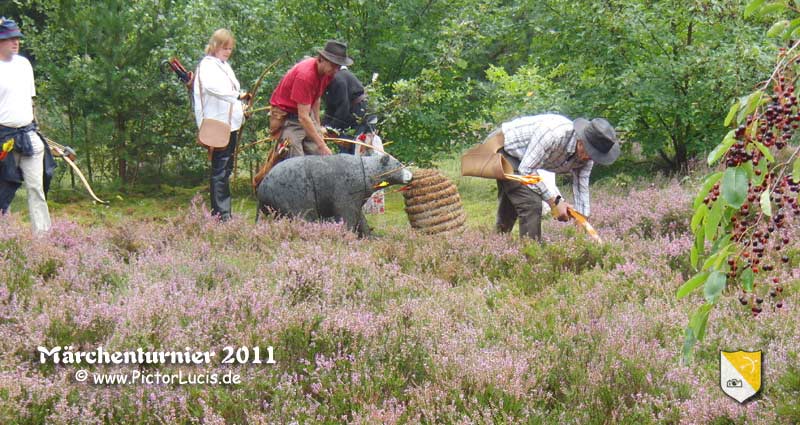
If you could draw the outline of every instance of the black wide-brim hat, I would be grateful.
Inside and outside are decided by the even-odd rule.
[[[614,162],[620,156],[620,144],[616,136],[615,130],[607,120],[600,118],[596,118],[590,121],[583,118],[577,118],[573,124],[578,139],[584,141],[584,148],[594,162],[604,165],[608,165]]]
[[[4,17],[0,17],[0,40],[3,40],[15,38],[24,38],[24,37],[16,23],[12,20]]]
[[[353,60],[347,56],[347,44],[334,40],[328,40],[324,49],[318,51],[318,53],[331,62],[341,66],[349,66],[353,64]]]

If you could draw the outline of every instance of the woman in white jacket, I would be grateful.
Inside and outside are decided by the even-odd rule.
[[[240,84],[228,62],[236,41],[228,29],[218,29],[212,35],[205,49],[206,56],[201,60],[196,73],[194,88],[194,105],[196,120],[199,129],[203,118],[210,118],[229,123],[231,130],[229,142],[226,147],[214,150],[211,156],[210,194],[212,213],[225,222],[231,215],[231,199],[229,178],[232,172],[237,139],[237,132],[241,126],[244,118],[242,101],[250,95],[240,91]]]

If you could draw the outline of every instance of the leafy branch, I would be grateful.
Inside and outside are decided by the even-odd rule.
[[[798,194],[800,190],[800,147],[789,145],[800,124],[800,110],[795,90],[800,74],[800,54],[794,54],[800,42],[796,42],[788,49],[780,49],[778,60],[769,78],[753,92],[739,99],[731,107],[725,120],[725,126],[737,125],[708,156],[710,167],[720,161],[724,171],[714,172],[706,178],[693,204],[694,212],[690,226],[695,238],[690,255],[692,266],[696,268],[701,257],[705,259],[699,272],[684,283],[676,292],[679,300],[702,286],[705,302],[691,314],[685,334],[682,356],[684,362],[690,361],[694,345],[704,337],[710,313],[727,287],[740,286],[739,300],[756,318],[769,303],[776,310],[783,307],[779,265],[790,270],[789,257],[779,252],[796,235],[800,213]],[[798,12],[786,2],[770,2],[754,0],[745,8],[745,16],[760,16],[776,12]],[[767,34],[787,40],[800,36],[800,18],[781,21],[771,27]],[[788,147],[791,152],[787,155],[784,149]]]

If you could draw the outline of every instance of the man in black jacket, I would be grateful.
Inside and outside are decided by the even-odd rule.
[[[325,107],[325,113],[322,119],[322,125],[342,131],[354,129],[359,125],[358,120],[362,118],[366,112],[367,102],[363,84],[345,67],[341,67],[332,80],[323,96]],[[355,145],[349,144],[341,149],[342,153],[353,153]]]

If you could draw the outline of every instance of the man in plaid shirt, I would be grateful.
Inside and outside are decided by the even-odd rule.
[[[589,188],[589,177],[594,163],[608,165],[614,162],[620,154],[620,147],[614,129],[605,119],[597,118],[590,121],[580,118],[573,121],[556,113],[522,117],[502,124],[501,128],[489,135],[484,143],[494,138],[502,138],[504,147],[500,151],[521,175],[537,175],[536,170],[541,169],[557,173],[571,173],[573,177],[574,208],[586,216],[590,215]],[[516,181],[498,180],[498,207],[496,227],[499,232],[505,233],[510,232],[518,217],[520,222],[520,236],[541,240],[542,200],[550,205],[553,215],[560,221],[568,221],[567,208],[571,205],[549,190],[543,182],[532,185],[525,185]]]

